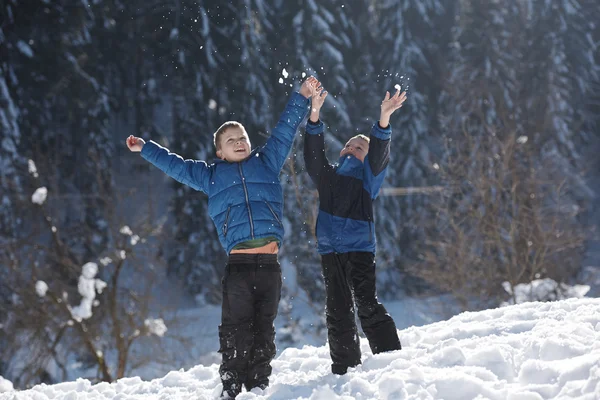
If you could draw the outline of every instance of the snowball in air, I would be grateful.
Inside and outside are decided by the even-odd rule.
[[[36,190],[32,196],[32,202],[40,205],[44,203],[47,197],[48,192],[46,187],[41,187],[37,189]]]

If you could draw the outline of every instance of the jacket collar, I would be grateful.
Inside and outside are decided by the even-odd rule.
[[[347,155],[339,158],[338,163],[336,170],[336,173],[340,175],[355,177],[355,178],[362,179],[363,175],[364,164],[358,159],[352,155]]]

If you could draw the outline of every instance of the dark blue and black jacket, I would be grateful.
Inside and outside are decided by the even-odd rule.
[[[283,193],[279,179],[279,175],[291,149],[298,128],[309,110],[309,100],[295,91],[291,97],[275,128],[264,146],[256,148],[247,159],[241,162],[230,162],[218,160],[211,164],[197,160],[186,160],[152,141],[147,142],[142,149],[141,156],[176,180],[208,195],[208,212],[216,227],[221,244],[228,254],[236,245],[250,240],[271,237],[275,237],[281,245],[284,235],[283,218]]]
[[[353,156],[345,156],[340,158],[337,164],[331,165],[325,156],[323,125],[321,121],[313,124],[310,120],[307,125],[304,146],[304,158],[307,171],[317,187],[319,195],[319,209],[316,230],[319,253],[376,252],[376,246],[372,202],[377,196],[384,179],[389,161],[391,126],[383,128],[377,123],[372,127],[368,154],[362,162]]]

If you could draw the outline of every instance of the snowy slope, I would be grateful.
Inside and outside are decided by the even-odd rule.
[[[420,327],[413,327],[399,331],[404,350],[373,356],[363,338],[363,364],[342,377],[330,374],[328,348],[307,346],[301,349],[287,348],[273,363],[274,369],[270,387],[264,391],[242,392],[238,400],[261,399],[283,400],[296,399],[458,399],[528,400],[547,399],[598,399],[600,395],[600,299],[571,299],[549,303],[529,303],[478,312],[462,313],[448,320]],[[111,384],[105,383],[94,385],[85,380],[48,386],[40,385],[26,391],[3,393],[0,399],[22,400],[71,399],[215,399],[220,392],[218,365],[197,366],[188,370],[172,371],[162,378],[146,382],[139,378],[126,378]]]

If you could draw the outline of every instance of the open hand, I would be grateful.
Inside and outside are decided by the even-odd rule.
[[[315,87],[311,87],[311,93],[312,99],[311,112],[314,113],[320,111],[328,94],[328,92],[323,90],[325,89],[321,86],[318,87],[314,86]]]
[[[131,135],[127,138],[126,143],[130,151],[135,152],[141,152],[143,145],[144,147],[145,141],[142,139]]]
[[[400,93],[400,89],[398,89],[395,94],[391,98],[389,91],[387,91],[384,99],[381,104],[381,115],[389,117],[395,110],[401,108],[406,99],[406,92]]]
[[[307,98],[311,96],[312,87],[317,87],[319,83],[318,80],[312,75],[306,79],[303,83],[299,91],[300,94]]]

